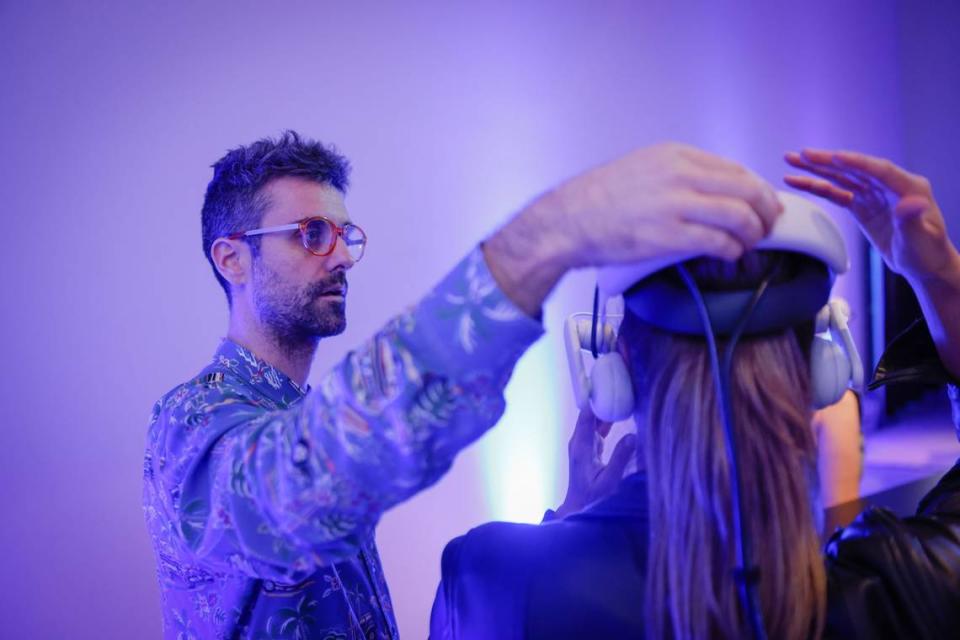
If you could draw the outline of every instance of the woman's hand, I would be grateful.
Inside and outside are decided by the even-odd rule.
[[[805,150],[785,154],[786,163],[814,175],[791,175],[783,178],[788,185],[825,198],[851,211],[865,234],[891,270],[904,276],[916,294],[942,362],[954,378],[960,379],[960,255],[948,236],[943,215],[933,196],[931,185],[926,178],[906,171],[888,160],[850,151]]]
[[[559,518],[578,512],[588,505],[612,493],[622,478],[624,471],[637,450],[637,436],[633,434],[625,435],[616,445],[607,465],[602,464],[604,440],[611,430],[612,423],[600,421],[588,409],[581,412],[568,445],[569,465],[569,474],[567,494],[562,504],[556,511],[555,516]]]
[[[850,151],[833,151],[806,149],[801,152],[791,152],[785,155],[786,163],[815,175],[789,175],[783,180],[790,186],[827,199],[851,211],[866,235],[891,270],[904,276],[913,283],[939,278],[957,269],[960,259],[947,234],[943,215],[933,196],[931,185],[926,178],[908,172],[888,160]]]

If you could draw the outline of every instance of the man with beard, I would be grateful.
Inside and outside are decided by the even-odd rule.
[[[319,339],[343,332],[347,273],[363,255],[367,236],[350,218],[344,203],[349,164],[332,150],[289,131],[277,140],[266,139],[231,151],[215,164],[202,211],[203,249],[231,305],[228,333],[208,367],[158,401],[150,423],[144,470],[144,510],[157,558],[165,631],[167,638],[397,638],[397,629],[373,536],[380,514],[440,479],[457,453],[495,423],[505,407],[502,392],[518,358],[543,332],[538,317],[544,300],[565,272],[575,268],[665,257],[692,250],[733,260],[768,232],[781,209],[771,187],[737,164],[687,146],[668,144],[643,149],[575,177],[540,196],[462,260],[424,300],[398,316],[335,367],[311,390],[304,386]]]

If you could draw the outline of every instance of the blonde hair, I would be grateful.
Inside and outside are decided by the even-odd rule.
[[[632,371],[638,402],[636,415],[646,460],[650,521],[646,591],[647,632],[649,638],[740,638],[748,636],[748,623],[742,618],[734,576],[735,542],[731,524],[730,474],[711,365],[704,340],[664,333],[645,325],[627,312],[621,332]],[[752,561],[760,570],[758,594],[768,637],[788,640],[815,637],[822,633],[825,607],[825,575],[812,505],[817,489],[815,438],[811,428],[809,368],[807,362],[811,327],[742,339],[736,350],[730,384],[742,489],[743,526],[752,543]],[[703,258],[687,266],[703,291],[755,286],[769,266],[771,254],[750,253],[736,265]],[[789,256],[777,279],[788,278],[798,258]]]

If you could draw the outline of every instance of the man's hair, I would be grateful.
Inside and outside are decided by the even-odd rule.
[[[627,309],[619,335],[627,352],[637,400],[637,419],[648,480],[650,531],[646,575],[647,638],[745,637],[748,633],[738,605],[737,586],[733,574],[736,542],[731,528],[732,504],[729,469],[711,364],[704,340],[662,332],[640,321]],[[816,444],[811,424],[809,355],[813,321],[797,327],[743,338],[737,347],[731,382],[738,459],[743,478],[744,527],[754,546],[752,559],[760,566],[759,599],[769,637],[794,640],[820,636],[824,622],[826,582],[814,512],[817,489]],[[703,292],[756,287],[776,259],[774,252],[749,252],[735,264],[704,258],[688,264],[688,269]],[[784,261],[774,283],[792,277],[804,257],[782,253]],[[724,350],[726,339],[719,340],[718,349]]]
[[[344,194],[348,186],[350,167],[349,162],[332,147],[302,136],[288,129],[278,139],[264,138],[246,146],[241,146],[229,151],[213,165],[214,175],[207,188],[202,211],[202,238],[203,250],[218,281],[231,302],[230,284],[220,275],[213,262],[211,248],[217,238],[258,227],[270,202],[262,190],[271,180],[282,177],[300,177],[333,187]],[[259,247],[260,236],[246,238],[254,254]]]

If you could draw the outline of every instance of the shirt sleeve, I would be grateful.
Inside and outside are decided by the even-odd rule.
[[[179,538],[194,559],[211,568],[281,581],[299,581],[321,566],[356,554],[384,511],[437,481],[450,466],[456,454],[497,422],[504,409],[503,390],[520,355],[543,333],[540,323],[524,315],[499,291],[478,248],[469,255],[418,305],[395,318],[330,371],[300,403],[284,411],[266,411],[230,390],[230,377],[204,389],[205,402],[188,393],[160,408],[154,420],[164,424],[153,458],[163,458],[162,483],[168,493],[166,509]]]

